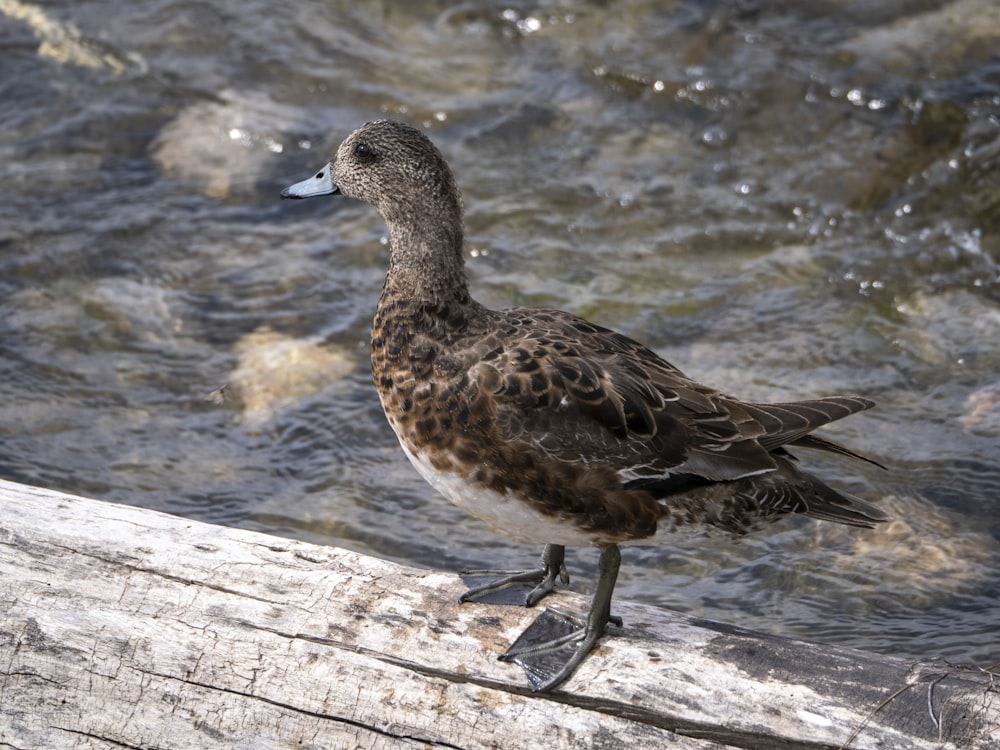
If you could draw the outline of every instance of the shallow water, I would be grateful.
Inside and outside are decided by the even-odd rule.
[[[887,507],[895,519],[888,528],[865,532],[793,518],[744,540],[693,539],[676,548],[627,549],[617,595],[759,629],[890,653],[987,665],[1000,661],[1000,90],[1000,8],[990,1],[791,3],[576,3],[308,2],[278,8],[265,2],[29,3],[1,0],[0,34],[0,477],[347,548],[422,566],[446,569],[525,565],[539,552],[498,537],[436,496],[409,467],[380,411],[367,369],[367,332],[386,262],[384,228],[373,209],[345,200],[280,203],[277,191],[320,166],[347,131],[386,114],[426,128],[449,159],[465,195],[473,290],[487,305],[542,304],[567,308],[640,339],[700,379],[751,399],[788,399],[842,392],[871,396],[880,408],[837,424],[829,434],[890,467],[888,472],[826,456],[801,455],[824,478]],[[596,553],[571,551],[574,588],[586,591],[595,574]],[[225,382],[230,397],[222,406],[204,397]]]

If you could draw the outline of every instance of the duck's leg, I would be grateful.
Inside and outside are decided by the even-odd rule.
[[[541,567],[522,571],[475,570],[463,571],[463,575],[476,576],[497,575],[502,577],[487,584],[470,589],[460,597],[460,602],[466,602],[518,584],[534,584],[534,588],[527,594],[525,606],[532,606],[554,590],[557,577],[564,584],[569,584],[569,579],[565,566],[565,549],[563,545],[547,544],[544,549],[541,558]]]
[[[517,663],[524,669],[533,690],[537,692],[550,690],[568,679],[593,648],[603,633],[608,622],[621,626],[623,620],[610,614],[611,601],[620,565],[620,550],[613,544],[605,547],[601,552],[598,584],[586,618],[550,608],[532,624],[500,659]],[[560,628],[563,633],[539,642],[539,632],[549,636]],[[566,633],[566,622],[572,628]],[[546,618],[547,614],[559,619]]]

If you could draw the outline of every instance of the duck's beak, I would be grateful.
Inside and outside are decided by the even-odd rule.
[[[338,194],[340,189],[332,182],[331,164],[327,164],[312,177],[285,188],[280,194],[282,199],[288,198],[301,199],[319,196]]]

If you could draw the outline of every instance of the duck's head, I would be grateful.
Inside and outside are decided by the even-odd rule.
[[[404,123],[388,120],[367,122],[348,136],[339,147],[333,159],[310,178],[282,190],[281,198],[304,198],[340,194],[367,202],[375,206],[390,224],[439,214],[441,220],[453,220],[461,215],[461,200],[450,170],[441,153],[421,131]]]

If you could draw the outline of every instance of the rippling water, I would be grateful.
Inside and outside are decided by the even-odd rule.
[[[750,399],[785,399],[848,391],[876,398],[880,408],[835,426],[830,434],[891,467],[888,473],[829,457],[803,456],[825,477],[888,508],[896,521],[870,533],[793,519],[747,539],[694,539],[678,548],[627,550],[618,595],[765,630],[909,656],[989,664],[1000,661],[1000,95],[1000,8],[988,0],[794,3],[408,2],[105,2],[37,4],[0,0],[0,473],[4,478],[345,547],[436,569],[523,565],[539,552],[497,537],[433,494],[409,467],[381,414],[367,371],[367,331],[386,262],[384,228],[373,209],[344,200],[281,204],[276,193],[321,165],[341,138],[364,120],[390,115],[426,128],[450,160],[466,198],[472,287],[487,305],[542,304],[570,309],[641,339],[698,378]],[[594,552],[573,551],[574,587],[585,591],[596,571]],[[203,397],[226,382],[230,398],[220,406]]]

